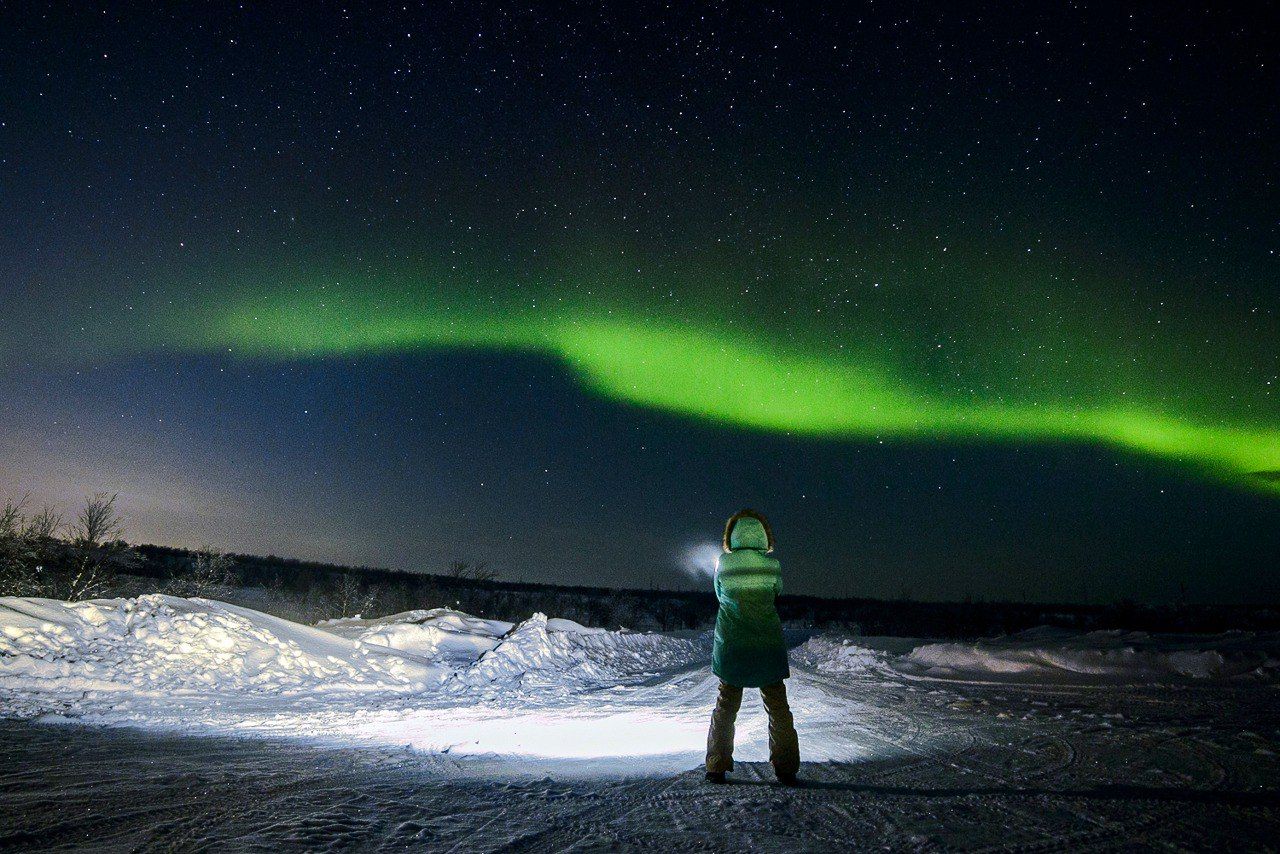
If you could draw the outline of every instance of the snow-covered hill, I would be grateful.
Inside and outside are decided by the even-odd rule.
[[[72,603],[42,599],[0,598],[0,715],[31,715],[46,711],[97,713],[134,701],[205,695],[216,697],[338,697],[366,694],[415,696],[550,685],[609,685],[684,666],[700,658],[704,644],[686,638],[593,629],[536,614],[519,625],[482,619],[446,609],[414,611],[374,620],[343,620],[310,627],[223,602],[158,595]]]

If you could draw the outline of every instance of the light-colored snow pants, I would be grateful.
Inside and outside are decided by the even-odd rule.
[[[778,682],[759,689],[768,715],[770,761],[777,775],[794,775],[798,772],[800,761],[797,735],[792,714],[789,708],[784,682]],[[706,770],[710,772],[727,772],[733,769],[733,754],[736,717],[742,702],[743,688],[721,682],[716,706],[712,716],[707,745]]]

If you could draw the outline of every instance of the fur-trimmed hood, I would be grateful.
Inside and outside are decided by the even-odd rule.
[[[773,551],[775,544],[774,536],[768,522],[762,514],[750,509],[743,509],[731,516],[726,524],[722,538],[722,546],[725,553],[740,549],[751,549],[767,553]]]

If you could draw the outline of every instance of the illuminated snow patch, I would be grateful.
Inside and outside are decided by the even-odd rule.
[[[495,754],[542,759],[575,759],[620,758],[679,754],[700,755],[705,736],[706,720],[685,715],[669,715],[647,710],[622,711],[603,715],[584,715],[581,708],[563,708],[552,711],[533,713],[507,713],[476,716],[463,709],[434,710],[396,716],[357,725],[348,730],[352,737],[428,752],[476,755]]]

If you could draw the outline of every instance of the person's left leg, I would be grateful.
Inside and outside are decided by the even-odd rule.
[[[743,688],[721,682],[715,709],[712,716],[707,743],[706,768],[708,774],[722,775],[733,768],[733,754],[735,731],[735,722],[742,700]]]
[[[768,714],[769,730],[770,761],[779,780],[787,782],[794,781],[799,769],[800,761],[797,735],[792,714],[789,708],[784,681],[761,687],[762,698]]]

